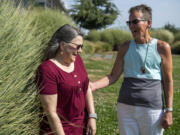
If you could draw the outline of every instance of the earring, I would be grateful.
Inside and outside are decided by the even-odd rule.
[[[148,32],[149,36],[151,33],[149,30]]]

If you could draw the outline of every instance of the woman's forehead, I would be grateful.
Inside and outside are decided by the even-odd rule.
[[[143,13],[140,11],[135,11],[131,13],[129,17],[130,20],[138,18],[143,18]]]

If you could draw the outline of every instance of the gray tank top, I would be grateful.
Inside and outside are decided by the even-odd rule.
[[[147,107],[155,109],[162,109],[163,107],[162,93],[161,86],[161,80],[148,79],[142,78],[124,78],[124,80],[122,84],[121,88],[119,92],[118,102],[128,104],[128,105],[141,106]]]

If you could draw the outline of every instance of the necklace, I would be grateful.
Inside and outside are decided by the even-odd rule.
[[[143,66],[141,66],[141,70],[140,68],[142,74],[145,74],[146,72],[146,67],[145,69],[146,62],[148,51],[149,46],[149,42],[148,41],[146,51],[146,55],[144,61]]]
[[[148,50],[150,42],[147,42],[147,45],[145,58],[143,64],[140,69],[141,73],[144,74],[146,73],[146,68],[145,67],[147,58]],[[137,44],[136,45],[137,47]]]
[[[71,69],[74,68],[74,63],[66,63],[61,57],[58,57],[53,59],[60,67],[67,69]]]

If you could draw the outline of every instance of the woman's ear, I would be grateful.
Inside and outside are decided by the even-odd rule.
[[[152,24],[152,20],[148,20],[148,28],[150,29]]]
[[[60,42],[59,45],[58,51],[60,55],[63,55],[64,49],[64,44],[65,46],[64,42]]]
[[[62,40],[59,44],[59,51],[63,51],[64,50],[64,46],[65,44]]]

